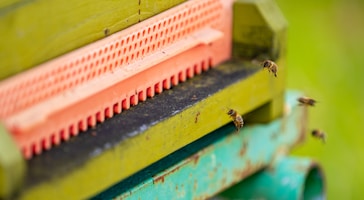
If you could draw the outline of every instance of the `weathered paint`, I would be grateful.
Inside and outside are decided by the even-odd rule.
[[[321,200],[325,199],[325,180],[323,172],[318,164],[310,159],[306,158],[290,157],[282,156],[278,159],[267,168],[249,177],[218,195],[220,197],[231,199],[260,199],[273,200],[277,199],[286,200],[305,200],[314,199]]]
[[[305,107],[299,107],[293,99],[299,95],[296,93],[288,93],[287,101],[292,107],[292,111],[285,116],[268,124],[246,125],[238,134],[232,124],[221,128],[210,134],[216,134],[216,132],[224,132],[228,134],[188,158],[183,160],[171,167],[142,182],[133,188],[119,195],[116,199],[204,199],[212,196],[263,168],[268,166],[274,161],[277,156],[287,152],[281,149],[285,149],[289,150],[301,138],[301,134],[306,134],[300,131],[306,124],[300,123],[306,116],[304,111]],[[184,152],[184,149],[179,150]],[[99,198],[103,197],[100,194]]]

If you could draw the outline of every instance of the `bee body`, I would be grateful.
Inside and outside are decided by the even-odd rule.
[[[317,101],[313,99],[308,97],[301,97],[297,99],[300,104],[301,105],[310,106],[314,106],[316,102]]]
[[[235,110],[231,109],[227,112],[227,113],[232,119],[235,126],[238,132],[242,127],[243,127],[244,123],[242,116],[238,114]]]
[[[326,143],[326,139],[327,137],[325,133],[325,132],[322,131],[318,129],[314,129],[316,130],[312,130],[311,135],[316,138],[320,139],[323,143]]]
[[[277,76],[278,67],[277,64],[270,60],[264,60],[262,66],[263,64],[263,70],[264,68],[268,69],[269,72],[273,73],[273,74],[276,78]]]

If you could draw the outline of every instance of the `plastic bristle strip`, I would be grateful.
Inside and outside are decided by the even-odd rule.
[[[0,108],[10,108],[0,110],[0,117],[6,124],[26,158],[30,158],[35,154],[39,154],[44,149],[48,149],[53,145],[57,145],[84,130],[96,124],[137,104],[142,101],[176,85],[217,64],[230,58],[231,50],[231,1],[219,0],[191,0],[129,28],[49,62],[0,83]]]
[[[60,138],[64,141],[68,140],[72,136],[77,135],[80,130],[84,129],[83,126],[82,120],[77,120],[73,120],[80,123],[73,124],[71,123],[66,128],[58,127],[60,128],[54,127],[52,131],[59,129],[59,135],[55,138]],[[103,109],[94,109],[90,108],[86,110],[89,111],[94,110],[95,116],[86,116],[83,120],[87,121],[89,126],[92,126],[96,124],[95,121],[102,122],[105,120],[105,117],[112,117],[107,114],[109,111],[115,111],[107,107]],[[130,106],[135,105],[140,101],[143,101],[143,99],[133,97],[138,97],[137,95],[133,95],[129,97],[126,97],[118,103],[122,109],[128,109]],[[64,109],[59,112],[64,114],[62,115],[55,113],[53,118],[49,118],[50,121],[65,121],[69,119],[77,113],[70,113],[72,112],[63,113]],[[26,144],[23,145],[24,152],[24,156],[30,158],[34,154],[39,154],[41,151],[38,150],[39,147],[43,147],[42,143],[38,143],[38,140],[34,140],[32,144],[34,146],[33,149],[38,151],[32,151],[30,155],[27,151]],[[36,126],[23,132],[29,134],[36,135],[36,133],[47,131],[45,127],[40,125]],[[92,99],[88,99],[88,101],[81,101],[76,105],[74,107],[77,107],[77,105],[85,104],[89,104]],[[165,78],[163,83],[170,85],[171,83],[171,78]],[[26,141],[27,143],[31,143],[27,140],[18,138],[19,134],[16,134],[17,141]],[[158,83],[160,93],[163,89],[162,81]],[[52,142],[58,145],[59,141],[54,142],[54,139],[51,137],[50,145]],[[123,84],[128,85],[128,83],[120,82],[120,87],[121,89]],[[197,62],[201,64],[207,62],[207,60],[203,60],[204,61]],[[184,81],[184,79],[179,79],[177,84]],[[197,64],[193,64],[189,69],[194,68]],[[152,85],[145,88],[151,88],[148,90],[152,90]],[[158,92],[154,89],[152,93]],[[74,109],[72,108],[67,109],[74,111]],[[195,70],[192,74],[197,74]],[[134,98],[137,102],[132,102]],[[115,105],[115,103],[111,103],[111,105]],[[114,112],[110,112],[110,114],[113,113],[114,115]],[[26,134],[20,134],[24,136]],[[171,77],[171,75],[167,76]],[[157,71],[157,69],[154,70]]]

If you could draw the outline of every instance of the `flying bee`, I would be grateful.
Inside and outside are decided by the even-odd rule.
[[[311,135],[316,138],[320,139],[323,143],[326,143],[326,139],[327,137],[325,133],[325,132],[322,131],[318,129],[314,129],[313,131],[312,129]]]
[[[277,64],[270,60],[265,60],[264,62],[263,60],[262,66],[263,64],[263,69],[266,68],[267,68],[269,72],[273,73],[276,78],[277,76],[278,67]]]
[[[242,116],[238,114],[235,110],[231,109],[229,109],[229,111],[227,113],[232,119],[235,126],[237,130],[238,133],[240,129],[241,128],[242,128],[244,124],[244,122]]]
[[[297,99],[300,104],[298,105],[313,106],[314,106],[316,102],[317,101],[313,99],[308,97],[301,97]]]

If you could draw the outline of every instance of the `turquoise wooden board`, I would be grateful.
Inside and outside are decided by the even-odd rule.
[[[281,156],[274,161],[269,167],[247,178],[218,195],[214,200],[237,199],[257,199],[274,200],[278,199],[283,200],[321,200],[326,199],[325,194],[325,177],[323,171],[318,163],[309,158],[289,156]]]

